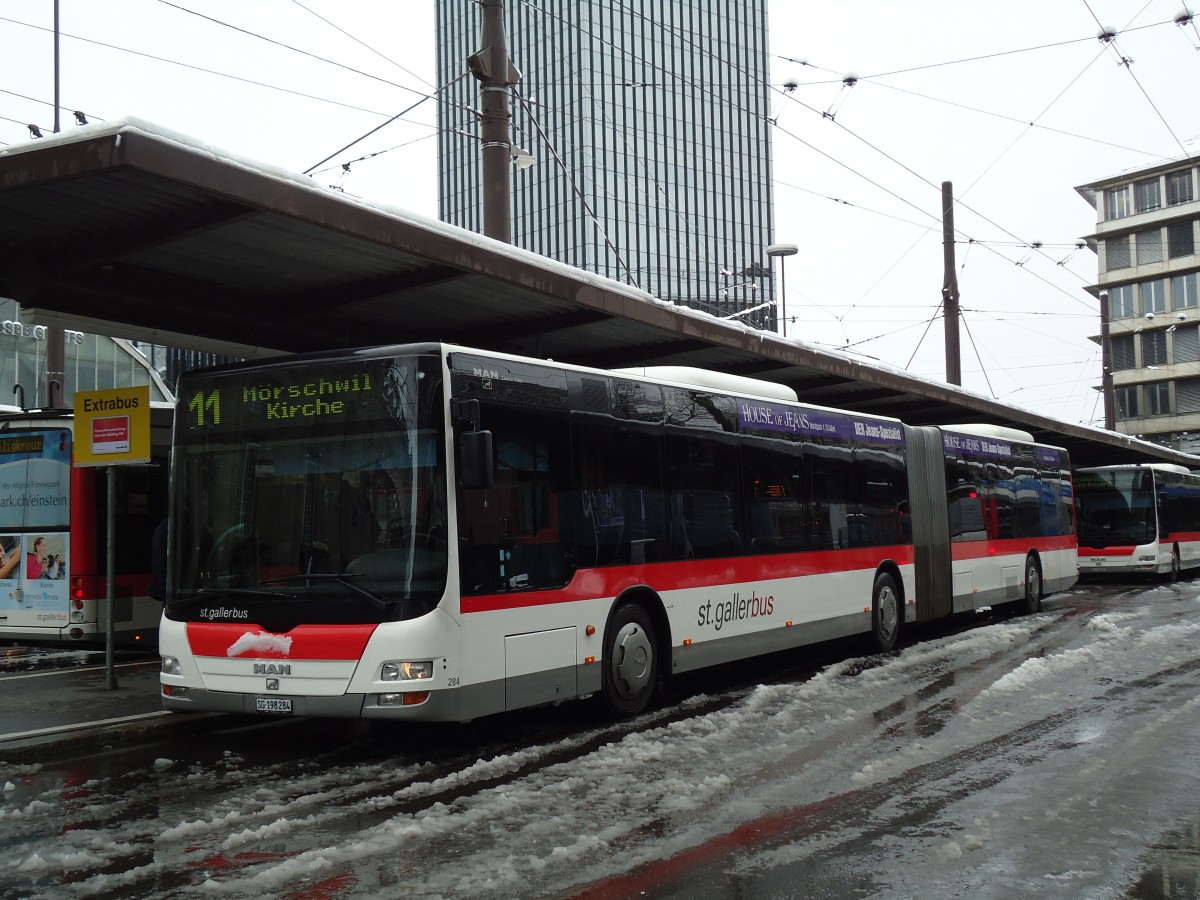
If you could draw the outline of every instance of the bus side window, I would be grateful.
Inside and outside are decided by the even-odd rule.
[[[911,518],[907,510],[907,476],[902,455],[897,452],[876,448],[868,449],[856,448],[854,455],[854,480],[860,493],[859,508],[863,524],[858,546],[884,546],[896,543],[907,543],[911,541]]]
[[[710,558],[738,554],[742,548],[739,485],[740,471],[738,447],[732,438],[715,432],[690,433],[681,430],[667,435],[668,476],[671,495],[671,545],[675,558]]]
[[[811,506],[804,495],[805,482],[802,470],[802,459],[798,445],[776,439],[745,438],[742,445],[744,491],[749,509],[749,536],[751,553],[780,553],[811,549],[820,544],[820,536],[815,536]]]
[[[986,531],[983,507],[982,486],[978,480],[978,473],[966,462],[947,455],[945,460],[947,493],[947,506],[951,541],[963,541],[982,540],[986,538]]]
[[[821,549],[844,549],[850,546],[851,529],[857,525],[851,489],[852,450],[847,446],[805,444],[804,461],[809,481],[809,490],[812,501],[816,531]]]
[[[508,405],[484,404],[482,425],[493,432],[494,460],[494,482],[491,488],[459,490],[461,569],[464,593],[483,593],[563,586],[575,571],[574,549],[569,540],[564,540],[561,507],[569,495],[569,447],[566,413],[534,410]]]
[[[575,481],[571,511],[580,567],[649,562],[667,558],[666,510],[662,479],[662,441],[659,427],[620,422],[597,416],[577,415],[574,420]]]

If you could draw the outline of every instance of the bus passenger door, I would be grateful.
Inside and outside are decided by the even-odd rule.
[[[569,545],[562,539],[560,504],[567,494],[563,487],[569,473],[566,415],[542,414],[517,408],[485,404],[483,426],[493,432],[493,484],[490,488],[462,489],[459,494],[461,569],[463,594],[481,594],[563,586],[574,572],[574,558]]]

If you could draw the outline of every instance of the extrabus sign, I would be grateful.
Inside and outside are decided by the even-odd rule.
[[[75,397],[75,431],[77,442],[74,462],[80,466],[102,466],[132,463],[147,463],[150,459],[150,406],[148,386],[90,392],[76,392]]]

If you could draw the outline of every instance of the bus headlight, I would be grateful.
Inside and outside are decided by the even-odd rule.
[[[163,674],[178,676],[182,676],[182,671],[180,663],[178,659],[170,656],[163,656],[161,659],[161,670]]]
[[[382,665],[381,681],[397,681],[420,680],[432,678],[433,674],[433,661],[406,661],[404,662],[389,662]]]

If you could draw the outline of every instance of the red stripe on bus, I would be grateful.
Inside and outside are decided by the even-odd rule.
[[[197,656],[243,658],[277,658],[319,660],[356,660],[360,658],[367,643],[377,626],[373,624],[343,625],[301,625],[284,634],[273,633],[253,624],[243,624],[188,622],[187,637],[193,654]],[[234,649],[239,641],[243,641],[245,650]]]
[[[1138,548],[1134,545],[1117,545],[1102,547],[1089,547],[1081,546],[1077,549],[1080,555],[1132,555]],[[1200,541],[1200,532],[1175,532],[1165,537],[1156,540],[1161,545],[1175,543],[1183,543]]]
[[[886,559],[903,566],[913,561],[912,545],[898,545],[889,547],[860,548],[775,555],[683,561],[579,570],[569,584],[561,588],[465,597],[459,601],[462,613],[483,612],[545,605],[616,596],[626,589],[638,585],[648,585],[658,591],[678,590],[728,584],[747,584],[778,579],[874,569]]]
[[[951,542],[951,555],[954,560],[971,559],[980,559],[1004,556],[1022,556],[1031,549],[1044,553],[1067,550],[1077,550],[1075,536],[1061,536],[1056,537],[1022,538],[958,542]]]

